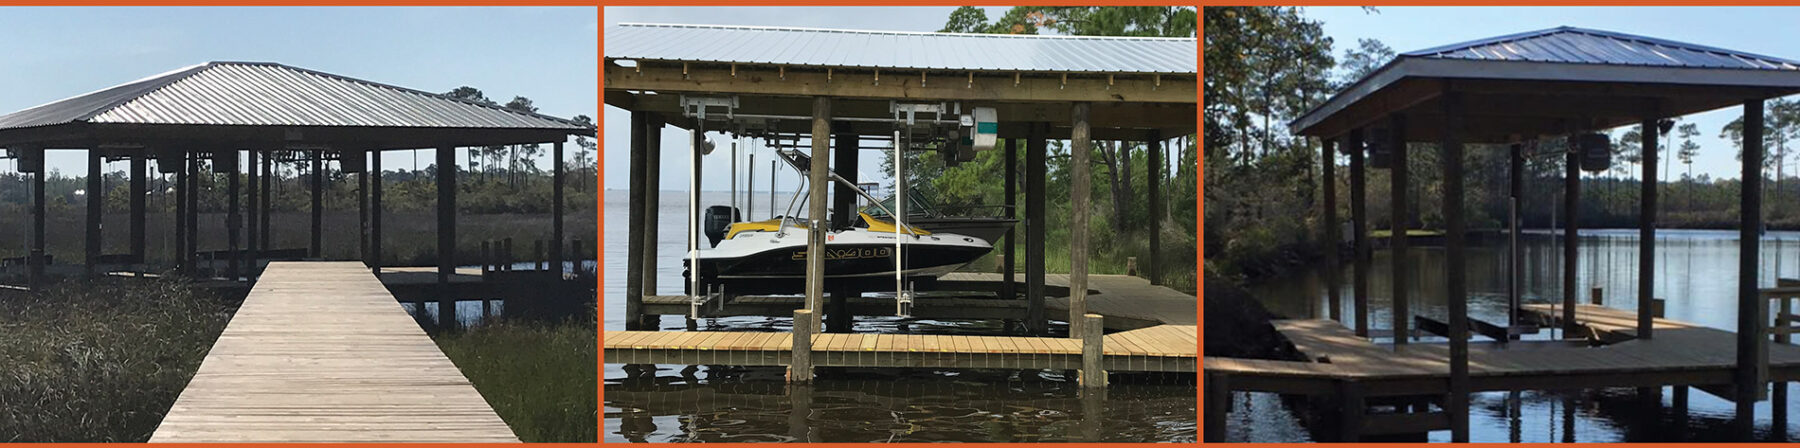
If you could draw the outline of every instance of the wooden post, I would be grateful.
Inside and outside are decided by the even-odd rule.
[[[565,238],[564,225],[565,194],[564,189],[564,141],[560,140],[553,143],[552,152],[553,159],[552,180],[552,238],[550,243],[549,262],[555,272],[562,272],[564,259],[563,250]]]
[[[199,158],[190,156],[185,165],[190,174],[187,178],[189,192],[186,197],[187,204],[186,215],[187,224],[185,228],[186,235],[185,239],[186,245],[183,251],[184,255],[191,265],[198,266],[198,218],[200,214],[199,198],[202,192],[200,186],[200,179]],[[193,270],[189,272],[198,272]]]
[[[665,123],[663,116],[656,114],[650,114],[646,117],[645,144],[645,212],[643,218],[643,266],[642,279],[643,295],[650,296],[657,295],[659,289],[657,276],[658,260],[658,249],[660,226],[660,178],[662,153],[661,136]],[[639,318],[646,320],[639,325],[647,329],[660,328],[660,316],[644,315]]]
[[[323,243],[323,186],[325,181],[323,151],[315,150],[310,152],[311,160],[311,221],[310,257],[317,258],[322,257]],[[441,186],[445,171],[443,162],[447,158],[440,156],[438,172]],[[455,169],[453,165],[449,171],[453,173]],[[449,178],[454,182],[454,174]],[[440,200],[444,197],[440,190]],[[449,160],[453,163],[453,156]],[[451,191],[452,198],[455,193]]]
[[[1164,218],[1162,192],[1163,183],[1162,178],[1167,167],[1163,159],[1163,137],[1159,129],[1152,129],[1146,146],[1147,154],[1146,186],[1149,216],[1147,222],[1147,229],[1149,233],[1149,258],[1146,264],[1146,277],[1152,285],[1161,285],[1160,270],[1161,239],[1160,231]],[[1333,303],[1337,303],[1337,292],[1333,288],[1332,293]],[[1333,318],[1337,318],[1337,311],[1334,305]],[[1335,224],[1335,219],[1328,219]]]
[[[147,180],[149,176],[147,160],[150,153],[146,150],[130,157],[130,178],[128,192],[130,196],[129,205],[129,233],[130,249],[134,262],[138,264],[147,264],[146,218],[146,204]]]
[[[1082,316],[1082,321],[1080,337],[1082,344],[1082,369],[1079,376],[1079,383],[1084,388],[1103,388],[1107,386],[1108,380],[1104,362],[1103,316],[1089,313]]]
[[[1649,118],[1642,121],[1641,127],[1642,143],[1641,148],[1642,160],[1639,222],[1640,226],[1637,316],[1637,337],[1643,339],[1653,339],[1653,307],[1654,296],[1657,193],[1659,189],[1657,176],[1658,130],[1658,119]]]
[[[1776,381],[1771,383],[1771,391],[1772,433],[1777,441],[1786,439],[1788,423],[1788,383],[1783,381]],[[1776,328],[1781,329],[1792,328],[1792,321],[1787,318],[1793,314],[1792,303],[1794,297],[1782,297],[1777,300],[1778,304],[1775,318]],[[1791,334],[1785,331],[1774,334],[1774,340],[1777,344],[1786,345],[1791,342]]]
[[[357,173],[358,189],[357,187],[359,238],[358,255],[360,260],[368,266],[370,261],[369,238],[368,197],[369,190],[366,165],[354,167],[354,171]],[[352,172],[352,168],[344,165],[346,158],[341,158],[344,153],[340,153],[340,169],[347,173]]]
[[[832,165],[838,168],[835,172],[853,184],[858,181],[859,152],[860,138],[845,125],[837,126],[832,154],[833,160]],[[839,286],[830,293],[830,306],[827,311],[829,320],[828,331],[835,333],[847,333],[851,331],[853,318],[848,309],[848,298],[857,292],[849,286]],[[856,216],[855,203],[858,196],[853,186],[837,185],[832,197],[831,221],[833,228],[848,227]]]
[[[1578,291],[1579,223],[1580,175],[1581,154],[1579,150],[1571,149],[1566,156],[1563,207],[1564,225],[1563,296],[1562,318],[1564,339],[1570,339],[1581,333],[1575,319]]]
[[[1340,246],[1341,231],[1338,220],[1336,195],[1336,153],[1340,142],[1334,138],[1321,140],[1321,170],[1323,221],[1321,226],[1323,249],[1325,258],[1324,277],[1327,292],[1328,318],[1339,323],[1343,323],[1341,292],[1339,286],[1340,263],[1338,258]],[[1151,243],[1153,249],[1157,242],[1154,238]]]
[[[1408,343],[1409,327],[1411,318],[1408,301],[1409,245],[1409,230],[1408,197],[1409,187],[1407,141],[1405,131],[1405,119],[1403,115],[1395,114],[1390,117],[1390,141],[1386,143],[1391,146],[1391,216],[1389,241],[1391,250],[1393,303],[1392,326],[1396,348]]]
[[[244,207],[247,225],[245,231],[247,258],[249,262],[249,269],[253,271],[259,257],[258,251],[263,242],[259,240],[259,192],[260,188],[258,163],[260,158],[257,150],[253,148],[245,151],[246,158],[245,163],[245,201]]]
[[[1203,443],[1216,443],[1225,442],[1227,431],[1226,423],[1228,419],[1230,410],[1229,401],[1230,388],[1228,375],[1221,373],[1205,373],[1203,379],[1205,407],[1203,413],[1205,417]]]
[[[260,215],[259,223],[261,227],[258,231],[260,240],[264,248],[271,248],[275,246],[271,238],[271,216],[273,193],[272,187],[275,177],[273,171],[275,153],[271,152],[260,159],[261,171],[259,192],[262,196],[258,204],[259,209],[256,213]]]
[[[175,227],[176,238],[174,248],[174,261],[178,267],[178,272],[188,273],[191,268],[189,262],[187,247],[188,231],[187,233],[189,203],[187,199],[191,192],[188,173],[189,165],[186,160],[186,150],[174,152],[174,160],[164,160],[159,157],[159,166],[168,162],[174,162],[176,178],[176,194]]]
[[[370,260],[370,267],[375,273],[379,273],[383,264],[383,216],[384,212],[383,199],[383,178],[382,153],[379,149],[371,151],[370,157],[371,171],[372,176],[369,183],[370,187],[370,208],[369,212],[370,228],[369,238]]]
[[[1520,243],[1522,233],[1520,215],[1523,205],[1523,189],[1524,157],[1522,145],[1514,144],[1510,146],[1509,163],[1509,209],[1507,226],[1509,233],[1507,283],[1506,289],[1508,300],[1507,325],[1510,330],[1519,324],[1517,319],[1522,303],[1521,283],[1524,272],[1522,250]],[[1508,340],[1518,339],[1518,335],[1509,333]]]
[[[1736,367],[1734,377],[1736,389],[1734,422],[1741,437],[1746,440],[1753,438],[1755,405],[1765,386],[1767,359],[1765,328],[1767,303],[1761,298],[1758,288],[1762,198],[1763,125],[1764,115],[1762,99],[1744,101],[1742,139],[1742,184],[1740,192],[1740,227],[1738,289],[1738,326],[1736,336]]]
[[[813,329],[817,320],[815,311],[810,309],[803,309],[794,311],[792,330],[793,334],[791,352],[792,357],[789,368],[788,379],[790,383],[810,383],[813,378],[813,366],[811,354],[811,340],[814,333]]]
[[[98,148],[89,148],[87,152],[88,158],[85,197],[86,202],[85,251],[84,267],[86,276],[91,279],[97,275],[97,266],[101,253],[101,221],[105,196],[102,178],[103,159]]]
[[[1369,275],[1371,256],[1371,249],[1367,229],[1365,150],[1363,142],[1365,132],[1361,129],[1353,129],[1349,136],[1350,164],[1350,202],[1354,251],[1353,272],[1353,294],[1354,330],[1358,336],[1367,337],[1369,326]]]
[[[45,279],[46,261],[46,226],[45,179],[47,174],[46,151],[40,148],[32,148],[25,151],[36,151],[36,168],[31,177],[31,207],[32,211],[31,244],[28,257],[28,283],[34,291],[43,286]]]
[[[1590,295],[1590,305],[1603,306],[1604,304],[1604,291],[1603,287],[1592,287]]]
[[[1469,398],[1470,392],[1468,338],[1469,340],[1468,299],[1466,276],[1466,226],[1464,216],[1464,166],[1462,142],[1459,135],[1462,125],[1461,94],[1451,91],[1440,97],[1444,120],[1442,129],[1440,146],[1444,171],[1442,213],[1445,221],[1447,308],[1449,316],[1450,394],[1447,404],[1453,443],[1465,443],[1469,441]]]
[[[445,329],[454,328],[457,324],[455,301],[450,285],[450,280],[456,266],[456,219],[457,205],[456,201],[457,173],[455,147],[446,145],[435,149],[436,164],[437,207],[438,283],[439,290],[438,305],[438,327]],[[319,242],[315,226],[314,243],[316,248]],[[315,207],[315,224],[320,215]]]
[[[1017,155],[1020,141],[1015,139],[1001,141],[1004,146],[1003,188],[1004,216],[1008,219],[1017,219],[1016,211],[1017,169]],[[1000,292],[1001,298],[1011,300],[1018,298],[1015,279],[1016,265],[1016,253],[1015,226],[1008,227],[1003,237],[1003,250],[1001,262],[1001,269],[1003,276]]]
[[[814,97],[813,105],[811,137],[811,155],[809,171],[809,208],[806,283],[806,309],[812,311],[807,317],[814,320],[813,326],[817,327],[818,311],[823,309],[825,268],[823,253],[825,244],[827,209],[826,193],[831,185],[828,175],[829,168],[829,139],[832,114],[830,97]]]
[[[1042,335],[1048,331],[1048,322],[1045,308],[1046,296],[1045,282],[1046,272],[1045,260],[1046,208],[1045,178],[1046,174],[1047,123],[1032,123],[1028,130],[1025,166],[1025,214],[1026,294],[1027,304],[1026,323],[1029,334]]]
[[[1340,407],[1339,424],[1339,442],[1357,442],[1361,439],[1361,435],[1367,404],[1361,385],[1353,380],[1338,381],[1338,403]]]
[[[1069,225],[1070,252],[1069,291],[1069,320],[1071,336],[1082,334],[1083,317],[1087,312],[1086,300],[1088,281],[1088,264],[1089,252],[1088,229],[1091,189],[1091,150],[1092,142],[1089,123],[1090,104],[1078,101],[1072,106],[1071,155],[1071,207]]]
[[[215,157],[215,163],[226,165],[225,171],[228,175],[227,184],[227,238],[228,242],[227,247],[230,254],[228,263],[227,278],[235,282],[239,278],[242,256],[239,250],[239,243],[242,236],[242,226],[243,222],[240,210],[240,193],[241,183],[238,164],[237,149],[220,149],[230,152],[230,156],[221,158]],[[222,167],[214,166],[215,172],[219,171]]]
[[[645,240],[646,211],[651,209],[646,202],[648,195],[646,180],[646,165],[649,151],[645,149],[648,112],[632,111],[629,150],[630,161],[628,191],[629,203],[627,249],[627,267],[625,300],[626,330],[631,331],[641,330],[644,293],[645,268],[644,246],[652,243]]]

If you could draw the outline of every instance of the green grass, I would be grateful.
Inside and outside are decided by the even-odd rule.
[[[598,433],[597,388],[598,384],[596,324],[594,317],[557,322],[502,321],[434,336],[437,343],[522,441],[529,442],[596,442]]]
[[[200,364],[208,350],[229,319],[234,305],[225,300],[201,295],[180,280],[61,284],[41,293],[0,295],[0,442],[146,442]]]

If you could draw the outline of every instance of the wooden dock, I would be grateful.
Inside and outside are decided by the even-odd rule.
[[[627,364],[787,366],[805,382],[812,367],[982,368],[1005,369],[1067,369],[1085,372],[1196,372],[1198,361],[1196,298],[1132,276],[1101,275],[1090,278],[1087,321],[1095,324],[1092,331],[1069,338],[898,334],[665,331],[606,331],[602,337],[605,362]],[[1024,299],[1002,299],[996,294],[1005,276],[986,273],[955,273],[940,279],[943,288],[915,299],[912,317],[931,319],[1018,319],[1025,308]],[[742,296],[725,303],[712,302],[701,307],[700,317],[745,316],[795,316],[796,322],[805,322],[802,297],[772,296]],[[687,315],[691,308],[685,296],[650,296],[644,301],[647,315]],[[846,301],[852,313],[865,316],[891,316],[895,312],[892,298],[856,297]],[[1067,298],[1046,299],[1046,308],[1056,320],[1068,319]],[[1047,289],[1067,295],[1067,276],[1048,276]],[[1117,330],[1104,336],[1102,329]]]
[[[519,442],[514,434],[450,360],[440,350],[361,262],[276,262],[269,265],[151,438],[151,442]]]
[[[813,366],[1027,369],[1080,369],[1083,349],[1079,339],[999,336],[963,336],[900,334],[855,334],[827,333],[811,335]],[[793,334],[784,332],[607,331],[603,343],[606,363],[643,364],[766,366],[788,366],[792,358]],[[1105,367],[1107,371],[1195,372],[1197,357],[1197,335],[1195,326],[1165,325],[1103,336]]]
[[[1469,375],[1471,391],[1563,390],[1614,387],[1699,386],[1703,388],[1732,384],[1736,365],[1734,333],[1667,319],[1654,319],[1654,339],[1636,339],[1637,312],[1594,305],[1577,305],[1575,321],[1585,331],[1574,340],[1534,341],[1472,341],[1469,350]],[[1371,398],[1437,396],[1448,394],[1449,352],[1447,343],[1416,342],[1400,345],[1374,343],[1333,320],[1281,320],[1272,323],[1308,361],[1268,360],[1204,357],[1209,403],[1218,392],[1245,391],[1335,397],[1360,403]],[[1376,435],[1445,429],[1448,420],[1440,415],[1420,415],[1413,419],[1386,413],[1342,429],[1343,434]],[[1768,381],[1800,381],[1800,345],[1768,344]],[[1545,323],[1556,323],[1562,308],[1550,305],[1526,305],[1523,310]]]

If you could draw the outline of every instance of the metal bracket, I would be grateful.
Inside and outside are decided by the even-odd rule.
[[[944,103],[929,104],[921,103],[901,103],[890,100],[890,112],[893,113],[895,121],[902,121],[908,126],[916,125],[918,115],[922,113],[934,114],[931,123],[943,123],[948,109]]]
[[[904,318],[911,318],[912,314],[914,298],[913,291],[909,290],[902,290],[896,296],[896,316]]]
[[[739,107],[739,101],[737,96],[721,97],[690,97],[683,94],[680,98],[684,116],[704,121],[707,117],[708,108],[722,108],[727,120],[733,117],[735,109]]]

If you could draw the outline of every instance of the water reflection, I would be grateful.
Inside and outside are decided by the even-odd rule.
[[[1477,442],[1736,441],[1731,425],[1734,404],[1693,388],[1684,413],[1674,409],[1673,389],[1664,387],[1657,404],[1642,402],[1634,388],[1602,390],[1517,393],[1516,406],[1507,406],[1513,395],[1506,392],[1479,393],[1472,397],[1471,439]],[[1736,328],[1737,231],[1658,230],[1654,296],[1666,299],[1665,317],[1729,331]],[[1576,282],[1578,302],[1587,303],[1592,288],[1599,287],[1604,305],[1634,311],[1637,302],[1638,242],[1636,229],[1582,230],[1579,240],[1579,259]],[[1467,255],[1470,317],[1503,324],[1506,318],[1506,246],[1502,243],[1469,248]],[[1303,426],[1287,412],[1266,412],[1293,408],[1268,394],[1238,394],[1229,440],[1290,441],[1310,439]],[[1562,299],[1561,237],[1549,232],[1529,232],[1521,241],[1523,264],[1521,293],[1524,303],[1560,303]],[[1321,271],[1314,270],[1284,281],[1270,282],[1250,288],[1272,312],[1289,318],[1325,317],[1328,305]],[[1441,247],[1414,248],[1411,254],[1408,290],[1412,309],[1418,314],[1446,320],[1444,254]],[[1800,278],[1800,232],[1768,232],[1761,240],[1760,286],[1773,286],[1777,278]],[[1370,329],[1391,329],[1391,251],[1375,251],[1370,264]],[[1794,440],[1800,430],[1774,431],[1769,401],[1758,403],[1757,438],[1764,440]],[[1351,315],[1351,270],[1347,263],[1340,276],[1345,317]],[[1449,441],[1447,430],[1429,435],[1432,441]],[[1789,408],[1800,403],[1789,384]],[[1252,405],[1264,412],[1242,413]],[[1547,331],[1531,338],[1553,338]]]

